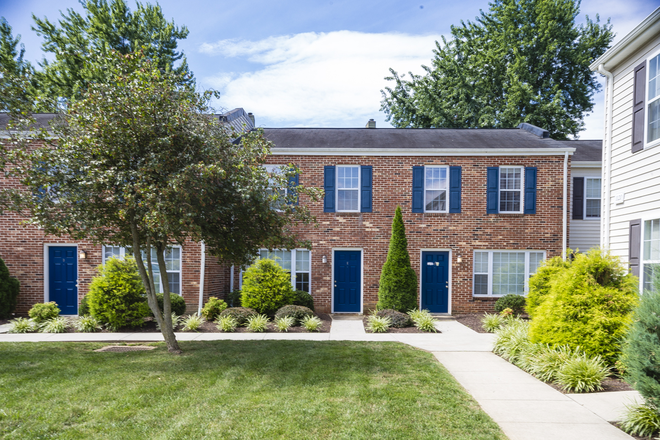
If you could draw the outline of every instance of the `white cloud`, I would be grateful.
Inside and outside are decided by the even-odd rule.
[[[391,84],[383,78],[388,75],[390,66],[400,73],[422,73],[421,64],[430,64],[436,40],[440,40],[440,35],[417,36],[394,33],[371,34],[347,31],[324,33],[305,33],[288,36],[270,37],[259,41],[225,40],[200,46],[201,53],[241,59],[262,65],[261,69],[244,73],[221,72],[204,80],[204,84],[222,91],[221,104],[226,108],[242,107],[256,114],[258,125],[279,126],[363,126],[370,117],[384,122],[384,115],[380,111],[381,89]]]

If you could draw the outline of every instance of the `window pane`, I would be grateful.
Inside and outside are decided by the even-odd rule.
[[[592,199],[586,201],[586,217],[589,218],[600,218],[600,199]]]
[[[430,191],[426,191],[426,211],[446,211],[446,191],[444,190],[440,191],[436,190],[432,190]]]
[[[660,218],[655,220],[649,220],[644,222],[644,234],[643,257],[643,261],[660,261]]]
[[[520,191],[502,191],[500,194],[500,212],[519,212],[520,208],[521,196]]]
[[[475,273],[488,274],[488,252],[476,252],[475,255],[474,269]]]
[[[656,100],[649,104],[648,115],[649,122],[648,123],[648,142],[651,142],[659,138],[660,138],[660,99],[656,99]]]
[[[601,179],[587,179],[586,184],[587,184],[586,191],[586,198],[600,198],[601,192]]]
[[[272,251],[264,250],[260,250],[260,258],[266,258],[274,260],[278,264],[284,269],[290,272],[291,268],[291,251],[276,250]]]
[[[659,95],[660,95],[660,54],[649,61],[649,84],[648,99],[651,100]]]
[[[310,268],[310,252],[307,250],[296,250],[296,272],[309,272]]]
[[[521,189],[521,168],[500,168],[500,190],[517,190]]]
[[[168,275],[170,293],[174,293],[179,294],[181,293],[180,288],[180,273],[169,273],[168,271],[167,277]]]
[[[425,170],[426,172],[425,189],[430,190],[435,190],[446,189],[447,183],[447,172],[446,168],[434,167],[426,167]]]
[[[474,274],[474,295],[488,295],[488,274]]]
[[[165,254],[166,270],[171,271],[169,270],[179,271],[181,267],[181,263],[180,254],[181,248],[174,248],[166,250]]]
[[[359,188],[358,180],[359,174],[359,167],[337,167],[338,178],[337,185],[338,189],[355,189]]]
[[[338,211],[358,211],[358,190],[338,190]]]
[[[104,259],[106,260],[113,257],[120,258],[121,252],[121,247],[117,246],[104,246]]]
[[[524,294],[525,255],[524,252],[517,253],[507,252],[493,252],[493,295],[502,295],[511,293],[518,294]]]
[[[644,290],[654,290],[654,281],[653,283],[654,278],[660,274],[660,264],[644,264],[643,281],[643,286],[642,286]]]
[[[532,252],[530,253],[529,262],[530,260],[529,267],[529,274],[530,276],[536,273],[537,270],[543,260],[543,256],[544,254],[540,252]]]
[[[296,287],[295,285],[296,290],[301,290],[309,293],[310,291],[309,280],[309,273],[296,273]]]

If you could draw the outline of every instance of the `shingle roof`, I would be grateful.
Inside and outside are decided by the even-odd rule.
[[[592,162],[598,162],[602,161],[602,140],[572,140],[570,141],[560,141],[567,145],[576,148],[576,150],[572,157],[572,162],[583,162],[587,161]]]

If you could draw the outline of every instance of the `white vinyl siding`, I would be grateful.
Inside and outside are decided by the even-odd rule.
[[[502,296],[509,294],[525,295],[528,290],[528,278],[534,274],[545,257],[545,252],[541,251],[475,251],[474,260],[473,295],[478,296]]]

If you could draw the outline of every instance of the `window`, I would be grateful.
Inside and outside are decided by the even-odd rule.
[[[447,167],[425,167],[424,195],[425,199],[424,203],[426,212],[447,212]]]
[[[643,250],[642,257],[643,270],[642,275],[642,288],[645,290],[653,290],[653,282],[654,276],[658,275],[660,271],[660,219],[648,220],[644,222]]]
[[[521,212],[522,198],[522,168],[518,167],[508,167],[506,168],[500,168],[499,185],[499,213],[505,213],[510,212],[517,213]]]
[[[648,108],[647,118],[648,122],[647,127],[647,142],[652,142],[660,138],[660,54],[649,60],[647,109]]]
[[[305,249],[300,250],[298,249],[290,251],[288,250],[276,250],[270,251],[262,248],[259,252],[259,258],[268,258],[275,261],[285,270],[291,274],[291,280],[292,286],[297,290],[301,290],[311,294],[311,285],[310,280],[311,276],[310,251]],[[242,284],[242,271],[240,283]]]
[[[275,202],[275,209],[279,208],[283,204],[283,199],[287,194],[287,188],[278,186],[275,178],[271,177],[269,180],[269,187],[267,191],[268,196],[272,196],[277,195],[282,197]],[[283,165],[264,165],[264,169],[272,176],[280,175],[284,172]]]
[[[475,251],[474,256],[474,274],[473,291],[474,295],[481,295],[502,296],[508,294],[515,294],[524,295],[528,289],[528,278],[534,274],[545,257],[545,253],[541,251]]]
[[[165,251],[164,255],[170,291],[172,293],[181,294],[181,253],[182,251],[180,246],[173,246]],[[126,255],[133,255],[131,248],[127,248],[116,246],[103,246],[103,264],[111,257],[122,258]],[[151,253],[152,269],[154,276],[154,285],[159,292],[163,292],[162,281],[158,264],[156,250],[152,249]],[[142,257],[146,265],[146,251],[142,251]]]
[[[355,212],[359,211],[359,180],[360,168],[357,166],[337,166],[337,211],[348,211]]]
[[[601,217],[601,178],[586,178],[585,181],[585,218],[592,218],[597,219]]]

